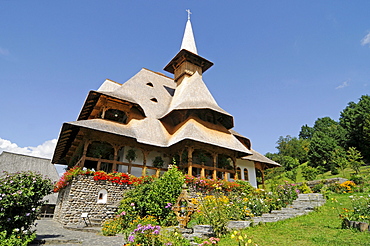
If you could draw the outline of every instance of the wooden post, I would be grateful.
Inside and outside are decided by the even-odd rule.
[[[142,172],[142,176],[145,176],[146,175],[147,167],[147,156],[149,155],[150,151],[141,149],[141,150],[143,154],[143,165]]]
[[[202,163],[201,173],[201,177],[204,178],[205,178],[205,170],[203,166],[205,165],[203,164]]]
[[[213,153],[213,168],[214,166],[213,175],[213,179],[216,180],[217,178],[217,169],[216,171],[217,167],[217,158],[218,154],[217,153]]]
[[[86,157],[88,147],[90,143],[90,141],[89,140],[85,140],[84,145],[83,153],[81,161],[79,165],[80,167],[84,167],[84,165]]]
[[[233,168],[235,172],[234,176],[234,180],[238,180],[238,175],[236,169],[236,157],[231,157],[233,164]]]
[[[192,176],[192,154],[194,150],[194,148],[190,147],[188,147],[188,175],[191,176]]]
[[[116,145],[113,145],[114,149],[114,158],[113,162],[114,161],[112,165],[112,172],[118,171],[117,170],[117,162],[118,154],[120,146]]]
[[[156,170],[156,174],[155,174],[158,179],[160,175],[160,169],[158,167]]]

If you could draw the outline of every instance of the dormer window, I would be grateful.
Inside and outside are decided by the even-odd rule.
[[[121,123],[127,123],[127,114],[123,111],[116,109],[109,109],[105,111],[104,115],[104,119],[106,119]]]

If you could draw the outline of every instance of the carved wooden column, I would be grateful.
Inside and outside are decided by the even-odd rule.
[[[217,167],[217,158],[218,154],[217,153],[213,153],[213,168],[214,166],[213,175],[213,179],[216,180],[217,178],[217,169],[216,171]]]
[[[84,165],[86,157],[88,147],[91,141],[86,139],[84,142],[83,154],[82,155],[81,162],[79,163],[79,167],[84,167]]]
[[[205,172],[204,163],[202,163],[201,173],[201,177],[204,178],[205,178]]]
[[[234,156],[232,157],[231,157],[233,164],[233,168],[235,172],[234,176],[234,180],[238,180],[239,179],[236,169],[236,157]]]
[[[193,147],[188,147],[188,175],[191,176],[192,176],[192,156],[194,149]]]
[[[113,144],[112,144],[114,148],[114,157],[112,167],[112,172],[118,171],[117,170],[117,164],[118,154],[120,147],[119,145]]]
[[[146,175],[147,167],[147,156],[149,155],[150,151],[142,149],[141,150],[143,154],[143,165],[142,172],[142,176],[145,176]]]

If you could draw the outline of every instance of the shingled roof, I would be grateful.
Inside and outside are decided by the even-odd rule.
[[[105,80],[98,90],[90,92],[81,111],[77,121],[64,123],[53,159],[54,164],[63,158],[77,133],[79,128],[84,128],[131,138],[135,139],[138,143],[148,144],[158,147],[169,147],[185,140],[190,140],[215,146],[235,151],[241,156],[250,155],[251,151],[240,142],[237,137],[228,131],[234,126],[233,116],[221,108],[213,97],[203,80],[201,72],[204,72],[213,64],[198,55],[191,26],[190,20],[188,20],[181,49],[172,61],[166,66],[165,71],[172,72],[180,67],[183,58],[196,67],[201,68],[185,77],[177,84],[178,81],[161,74],[146,69],[142,69],[126,82],[121,84],[111,80]],[[144,118],[140,119],[131,119],[127,124],[123,124],[102,119],[89,119],[89,115],[102,95],[130,103],[142,111]],[[204,112],[200,110],[212,111],[216,120],[213,127],[206,126],[207,122],[194,118],[185,118],[176,128],[174,132],[164,126],[167,118],[176,117],[174,112],[190,110]],[[66,133],[67,131],[75,134]]]
[[[257,162],[259,162],[274,166],[281,166],[281,165],[263,155],[256,151],[252,149],[251,148],[252,155],[247,156],[243,157],[242,158],[242,159],[249,160]]]

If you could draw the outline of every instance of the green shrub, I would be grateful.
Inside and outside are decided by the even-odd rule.
[[[331,174],[334,175],[338,175],[339,173],[338,169],[336,167],[332,167],[331,170]]]
[[[203,198],[202,196],[199,197],[198,208],[198,213],[194,214],[194,218],[198,221],[199,224],[204,224],[211,225],[217,237],[219,237],[224,234],[227,230],[227,224],[230,219],[230,214],[232,210],[230,207],[231,203],[230,204],[230,199],[226,196],[220,193],[216,193],[215,195],[209,195]]]
[[[352,175],[350,178],[351,182],[352,180],[356,185],[360,185],[365,183],[365,178],[363,176],[357,175]]]
[[[238,187],[237,192],[238,192],[245,195],[252,193],[255,189],[248,181],[241,180],[237,180],[234,182],[240,186]]]
[[[119,214],[124,213],[125,220],[122,220],[121,226],[123,230],[130,227],[133,221],[138,218],[143,218],[146,216],[154,216],[161,225],[173,225],[177,223],[175,215],[171,208],[176,201],[181,192],[181,188],[184,183],[184,175],[173,165],[163,176],[149,183],[138,185],[133,189],[128,191],[121,202],[119,209]]]
[[[312,193],[312,191],[309,186],[305,183],[302,184],[297,187],[301,193],[305,194]]]
[[[324,187],[324,183],[321,182],[317,184],[312,188],[312,191],[315,193],[320,193],[323,187]]]
[[[7,231],[1,231],[0,234],[0,246],[26,246],[30,243],[36,238],[36,234],[34,233],[27,233],[25,234],[20,231],[16,230],[12,230],[14,231],[10,233],[7,233]]]
[[[307,181],[314,180],[317,176],[319,174],[319,170],[316,168],[309,166],[303,166],[302,171],[302,175]]]
[[[20,172],[22,173],[8,174],[0,179],[0,232],[5,231],[7,232],[7,237],[13,235],[14,230],[27,233],[33,224],[37,217],[37,211],[39,207],[45,203],[42,199],[45,195],[52,193],[53,186],[50,179],[44,179],[42,175],[29,172]]]

